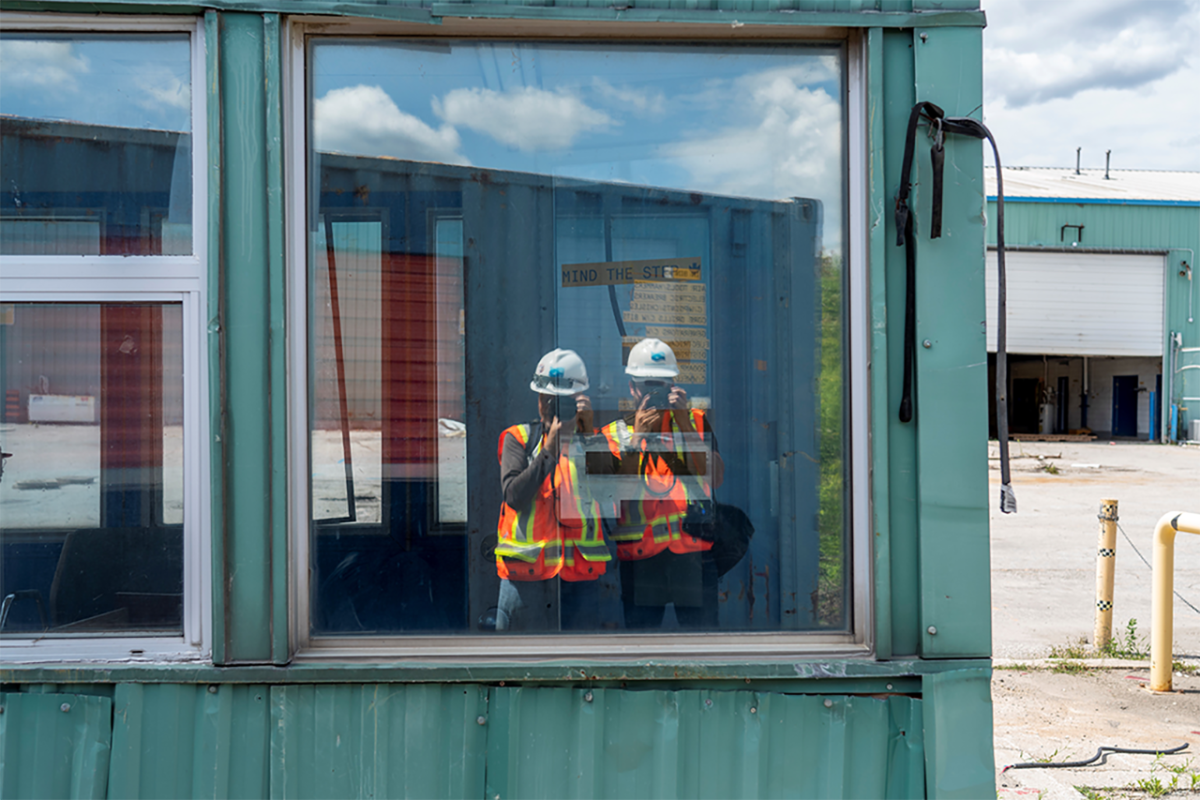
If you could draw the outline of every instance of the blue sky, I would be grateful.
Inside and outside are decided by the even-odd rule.
[[[67,120],[96,124],[181,131],[190,129],[190,52],[187,35],[169,35],[128,39],[7,35],[0,40],[0,113],[44,119]]]
[[[758,198],[816,197],[833,210],[841,206],[843,117],[842,76],[835,50],[771,47],[751,51],[713,46],[565,47],[547,44],[364,44],[331,42],[314,47],[313,70],[314,128],[317,147],[322,150],[433,161]],[[826,246],[836,246],[840,228],[836,215],[826,211]]]
[[[984,120],[997,138],[1004,165],[1075,167],[1075,147],[1081,147],[1084,168],[1104,168],[1106,150],[1112,149],[1112,168],[1200,171],[1200,0],[982,0],[989,24],[984,31]]]
[[[1113,167],[1200,170],[1200,0],[982,0],[989,21],[984,33],[985,120],[997,135],[1005,164],[1073,167],[1076,147],[1082,146],[1084,167],[1103,167],[1105,150],[1113,149]],[[0,43],[0,113],[180,130],[187,128],[187,54],[179,39],[169,43],[88,40],[32,42],[22,37],[7,36]],[[590,62],[574,76],[580,85],[593,74],[604,76],[618,99],[624,85],[649,89],[673,87],[671,98],[696,93],[699,83],[738,59],[723,56],[700,68],[695,87],[686,77],[643,70],[646,59],[612,56]],[[709,124],[708,133],[730,137],[767,136],[762,124],[740,117],[742,110],[729,106],[722,124]],[[495,51],[488,66],[480,59],[477,70],[512,83],[512,55]],[[547,74],[546,65],[520,63],[519,77],[530,86]],[[697,170],[697,178],[717,185],[737,183],[717,169]],[[687,130],[681,142],[703,141],[692,117],[683,116],[676,123]],[[464,124],[450,126],[473,151],[481,135]],[[638,159],[627,159],[629,180],[640,171]],[[627,130],[634,118],[626,115],[612,130]],[[745,60],[736,69],[747,76],[756,69]],[[384,85],[362,72],[359,84]],[[703,160],[702,153],[690,152],[693,167]],[[727,165],[726,173],[738,172],[736,165]]]

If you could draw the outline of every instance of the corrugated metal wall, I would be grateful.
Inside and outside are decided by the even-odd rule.
[[[678,8],[690,11],[911,11],[912,2],[896,2],[892,0],[671,0],[667,2],[652,0],[630,0],[628,7],[655,10],[666,8]],[[506,2],[502,5],[577,8],[613,8],[612,0],[567,0],[560,2],[541,0],[519,0],[515,2]],[[388,0],[379,5],[415,8],[430,7],[430,0]],[[320,0],[317,5],[329,5],[325,0]],[[477,2],[473,5],[491,5],[484,2]]]
[[[677,797],[917,797],[926,793],[921,700],[906,695],[830,696],[713,690],[642,690],[577,687],[505,687],[474,685],[234,685],[118,684],[114,699],[56,694],[3,694],[3,792],[8,797],[95,796],[142,798],[237,797],[307,798],[450,797],[504,798]]]
[[[0,796],[7,798],[103,798],[107,796],[106,789],[112,734],[112,700],[106,697],[48,693],[0,693]]]
[[[1200,234],[1200,209],[1192,207],[1148,206],[1098,204],[1010,202],[1005,204],[1005,238],[1008,245],[1056,247],[1070,247],[1077,235],[1074,229],[1063,230],[1062,225],[1083,225],[1084,229],[1078,246],[1091,248],[1160,249],[1174,245],[1188,247]],[[996,228],[990,224],[987,229],[987,243],[993,247],[996,242]],[[994,200],[988,203],[989,219],[995,219],[996,209]]]
[[[1200,208],[1194,206],[1130,205],[1111,203],[1016,202],[1005,204],[1005,236],[1007,245],[1067,249],[1073,246],[1094,249],[1166,251],[1166,265],[1161,281],[1163,301],[1157,312],[1165,331],[1182,333],[1183,348],[1200,346],[1200,280],[1196,279],[1194,256],[1200,249]],[[1170,379],[1168,366],[1164,371],[1163,393],[1170,391],[1183,408],[1181,422],[1195,418],[1195,412],[1186,410],[1190,398],[1200,397],[1200,370],[1182,370]],[[987,233],[989,247],[995,244],[995,226],[988,226]],[[988,201],[988,218],[995,219],[996,201]],[[1180,354],[1180,365],[1195,364],[1186,352]],[[1189,279],[1182,265],[1186,260],[1193,268],[1193,276]],[[1012,315],[1014,306],[1010,295],[1009,308]],[[1169,364],[1170,356],[1168,352],[1163,358]],[[1067,226],[1082,226],[1082,231],[1072,228]]]
[[[262,798],[268,795],[269,686],[219,685],[117,684],[113,705],[112,763],[107,796],[126,798]]]

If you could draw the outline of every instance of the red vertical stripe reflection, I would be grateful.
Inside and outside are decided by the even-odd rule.
[[[101,473],[108,488],[119,486],[147,490],[160,483],[163,460],[163,312],[160,306],[114,304],[101,306],[101,394],[100,413],[101,435]],[[122,524],[151,525],[156,520],[142,518],[137,520],[123,519]],[[113,524],[112,510],[102,509],[102,518]],[[150,510],[145,507],[140,516]]]
[[[383,430],[382,457],[385,477],[398,478],[431,479],[436,477],[438,400],[437,294],[436,259],[430,256],[407,254],[384,254],[382,275],[381,376]]]

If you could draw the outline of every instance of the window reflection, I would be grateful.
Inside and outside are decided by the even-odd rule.
[[[0,306],[5,406],[1,443],[7,455],[0,483],[0,545],[3,551],[1,632],[6,633],[62,633],[108,631],[177,632],[181,629],[183,477],[182,310],[179,303],[142,304],[18,303]]]
[[[0,253],[15,255],[183,255],[192,253],[192,206],[190,48],[187,35],[152,35],[133,37],[6,34],[0,37],[0,71],[4,75],[0,104],[0,169],[5,177],[5,190],[0,201]]]
[[[310,350],[312,449],[312,626],[316,634],[701,630],[847,629],[844,402],[841,245],[844,148],[841,55],[835,50],[790,48],[624,47],[453,43],[434,46],[328,41],[312,46],[312,125],[315,170],[310,231]],[[576,365],[587,380],[559,390]]]

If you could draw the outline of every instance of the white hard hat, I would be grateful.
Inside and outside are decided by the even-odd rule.
[[[538,362],[533,379],[530,384],[531,390],[543,394],[569,396],[588,390],[589,384],[586,369],[583,361],[578,354],[571,350],[563,349],[555,349],[548,353]]]
[[[658,378],[675,377],[679,375],[676,357],[671,347],[658,338],[646,338],[634,345],[629,354],[625,371],[628,375],[638,378]]]

